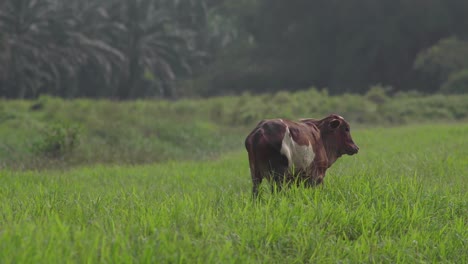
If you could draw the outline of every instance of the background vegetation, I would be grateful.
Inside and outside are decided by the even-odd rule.
[[[220,0],[4,0],[0,2],[0,97],[15,98],[35,98],[42,94],[71,98],[78,97],[121,98],[203,96],[226,94],[269,92],[281,90],[301,90],[313,86],[327,89],[332,94],[340,94],[344,92],[365,93],[371,86],[381,84],[394,92],[416,90],[421,92],[466,93],[468,50],[468,2],[459,0],[380,0],[376,1],[360,0],[338,1]]]
[[[187,99],[174,101],[162,100],[152,100],[120,101],[83,99],[65,100],[53,97],[42,96],[36,100],[0,100],[0,167],[21,168],[55,168],[64,166],[103,163],[126,164],[150,163],[171,160],[195,159],[199,160],[218,156],[222,153],[243,150],[243,142],[247,134],[260,119],[278,117],[296,119],[304,117],[321,118],[332,113],[342,114],[350,122],[353,128],[425,123],[442,123],[465,122],[468,118],[468,95],[420,95],[413,93],[402,93],[391,96],[387,95],[383,87],[375,87],[364,95],[347,94],[339,96],[328,95],[326,91],[320,91],[313,89],[291,93],[287,92],[280,92],[273,94],[214,97],[207,99]]]

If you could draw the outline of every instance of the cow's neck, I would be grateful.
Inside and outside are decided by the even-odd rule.
[[[321,132],[321,139],[323,143],[328,161],[328,167],[330,167],[341,155],[340,156],[338,152],[338,148],[336,145],[335,141],[329,138],[330,137],[326,135],[321,131],[323,131],[320,126],[319,129]],[[318,124],[321,125],[323,124]]]
[[[319,131],[320,131],[320,136],[324,147],[326,152],[328,167],[330,167],[340,156],[337,152],[337,147],[333,142],[332,140],[328,140],[328,139],[327,135],[324,135],[323,132],[324,131],[323,126],[325,125],[324,121],[325,119],[320,120],[312,119],[303,119],[302,122],[311,127],[313,127]]]
[[[333,144],[331,144],[326,141],[324,141],[324,146],[326,153],[328,161],[328,167],[330,167],[339,157],[336,152],[336,147],[333,146]]]

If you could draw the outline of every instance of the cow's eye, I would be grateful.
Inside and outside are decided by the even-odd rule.
[[[346,132],[350,132],[350,128],[348,127],[346,127],[345,130]]]

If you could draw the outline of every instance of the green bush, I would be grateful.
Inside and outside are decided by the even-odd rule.
[[[383,87],[372,88],[366,95],[347,94],[335,96],[315,89],[304,91],[257,95],[245,93],[241,96],[227,96],[204,99],[187,99],[175,101],[159,100],[118,101],[81,99],[77,100],[66,100],[50,97],[43,97],[35,101],[17,100],[0,100],[0,159],[4,166],[14,166],[26,168],[33,168],[62,165],[66,166],[99,163],[126,163],[134,164],[186,159],[203,159],[215,157],[224,152],[242,148],[245,136],[260,120],[271,118],[287,118],[295,120],[302,118],[322,118],[331,113],[340,114],[354,126],[360,124],[376,126],[393,124],[398,125],[410,123],[468,121],[468,94],[454,95],[425,95],[417,93],[399,93],[391,96],[384,94]],[[32,111],[31,106],[40,102],[42,106]]]
[[[441,92],[447,94],[464,94],[468,93],[468,69],[464,69],[464,70],[459,71],[450,75],[448,79],[441,87]]]
[[[377,104],[381,104],[386,102],[389,98],[387,94],[387,90],[388,92],[391,88],[390,87],[386,87],[379,85],[375,85],[371,87],[365,95],[366,99]]]
[[[76,125],[62,124],[54,124],[47,127],[43,129],[41,139],[33,144],[33,152],[37,154],[44,155],[48,157],[55,158],[62,158],[66,155],[74,151],[79,144],[80,140],[80,135],[81,131],[80,127]]]

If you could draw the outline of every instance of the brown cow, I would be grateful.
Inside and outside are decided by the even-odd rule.
[[[280,189],[283,182],[291,183],[295,181],[301,181],[310,186],[320,184],[325,176],[326,170],[340,157],[344,154],[352,155],[357,153],[359,149],[351,137],[349,124],[340,116],[334,114],[320,120],[310,119],[303,119],[298,122],[282,119],[262,120],[246,138],[245,145],[248,153],[250,168],[253,184],[253,195],[258,196],[258,188],[264,177],[275,184]]]

